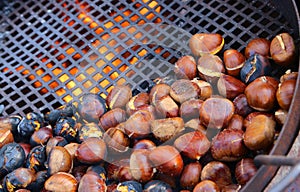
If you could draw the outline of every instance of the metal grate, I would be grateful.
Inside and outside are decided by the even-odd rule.
[[[272,38],[275,34],[286,31],[293,35],[297,39],[298,30],[293,28],[276,9],[273,5],[263,0],[245,0],[241,1],[229,0],[180,1],[168,0],[164,1],[154,0],[143,0],[139,1],[129,0],[98,1],[94,0],[57,0],[45,1],[30,0],[25,2],[21,1],[14,1],[9,3],[1,10],[0,23],[0,87],[0,103],[6,106],[4,114],[18,113],[23,114],[32,111],[40,111],[44,113],[88,92],[100,92],[103,98],[115,84],[129,83],[136,91],[145,91],[153,79],[170,74],[177,58],[184,54],[190,54],[188,47],[188,40],[191,35],[200,32],[219,33],[223,35],[226,44],[224,49],[233,48],[242,51],[249,40],[256,37]]]

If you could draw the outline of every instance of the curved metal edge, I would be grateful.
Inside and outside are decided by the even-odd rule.
[[[289,110],[289,114],[276,142],[269,155],[280,155],[287,154],[292,146],[297,136],[300,129],[300,75],[298,75],[297,82],[294,95],[293,94],[293,99]],[[275,175],[279,167],[275,166],[270,166],[262,165],[258,170],[256,174],[241,190],[243,192],[247,192],[258,191],[266,188],[266,187]],[[296,15],[298,27],[298,34],[300,37],[300,20],[299,11],[296,4],[295,0],[292,0],[292,2]],[[300,74],[300,49],[298,49],[298,62],[299,64],[298,71]]]

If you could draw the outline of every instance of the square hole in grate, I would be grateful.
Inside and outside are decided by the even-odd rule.
[[[22,89],[21,88],[21,92],[25,95],[26,95],[32,91],[27,87],[26,87]]]
[[[34,94],[31,95],[27,98],[31,101],[35,101],[38,97]],[[51,95],[49,96],[53,97],[53,99],[55,98]],[[47,100],[49,102],[53,100]]]
[[[21,108],[27,105],[28,104],[24,101],[22,100],[16,103],[16,105],[20,108]]]

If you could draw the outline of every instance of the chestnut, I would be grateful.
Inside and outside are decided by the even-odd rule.
[[[115,192],[140,192],[144,189],[142,189],[142,185],[139,182],[135,181],[126,181],[122,182],[118,184]]]
[[[200,182],[200,178],[202,169],[202,167],[200,163],[196,161],[185,165],[180,178],[180,186],[185,189],[189,189],[192,190],[195,186],[197,184]]]
[[[112,109],[107,112],[100,117],[99,122],[100,127],[104,129],[105,131],[110,128],[113,127],[117,126],[120,123],[125,121],[126,119],[126,113],[123,109],[119,108],[114,108],[116,109]]]
[[[228,124],[234,113],[234,107],[233,103],[229,100],[224,98],[210,98],[206,100],[205,100],[202,105],[200,109],[200,119],[201,123],[208,127],[220,129],[221,128]]]
[[[257,171],[257,167],[255,166],[254,161],[252,158],[243,158],[236,164],[235,171],[235,177],[238,182],[240,185],[244,185],[255,175]]]
[[[250,107],[247,101],[246,95],[245,94],[241,94],[239,95],[235,98],[234,98],[233,102],[235,110],[234,113],[243,116],[241,117],[245,117],[249,114],[254,111],[254,109]]]
[[[59,146],[56,146],[52,148],[48,156],[47,163],[46,167],[48,168],[48,175],[52,175],[58,172],[69,172],[73,164],[71,156],[67,150],[63,147]]]
[[[161,119],[157,119],[152,121],[151,124],[151,130],[155,138],[162,142],[165,142],[172,138],[182,131],[184,130],[184,122],[182,118],[178,117],[172,117],[174,118]]]
[[[150,151],[149,156],[148,156],[150,160],[159,172],[168,175],[172,177],[175,177],[180,175],[183,169],[184,163],[183,165],[183,160],[179,152],[175,147],[169,145],[165,145],[163,146],[159,146]]]
[[[59,118],[64,117],[71,117],[75,114],[77,103],[75,105],[75,102],[71,101],[61,106],[56,109],[52,110],[51,111],[46,113],[44,119],[45,117],[45,121],[46,121],[53,127]]]
[[[221,191],[219,186],[214,182],[210,180],[203,180],[197,184],[193,190],[193,192],[208,192],[206,191],[213,192],[219,192]]]
[[[189,132],[182,135],[175,140],[174,145],[181,153],[191,159],[199,160],[202,155],[203,155],[209,150],[210,146],[210,142],[206,136],[206,135],[201,132],[197,131],[192,131],[194,132]]]
[[[122,152],[126,152],[128,149],[130,143],[130,139],[129,138],[122,130],[114,128],[109,128],[105,133],[103,139],[106,144],[109,147],[107,148],[113,152],[118,152],[116,153]]]
[[[270,43],[270,41],[264,38],[257,38],[250,40],[245,49],[245,54],[246,58],[250,58],[249,57],[255,54],[259,54],[266,57],[269,57]]]
[[[176,177],[171,177],[168,175],[160,172],[156,172],[154,176],[153,180],[158,180],[168,184],[170,186],[171,186],[172,189],[176,189],[178,186],[178,178]]]
[[[107,175],[108,179],[111,179],[122,182],[125,181],[134,180],[134,179],[131,173],[130,168],[130,159],[128,158],[124,158],[126,159],[120,159],[112,162],[108,164],[106,168],[107,172]]]
[[[293,96],[294,91],[296,86],[296,80],[286,80],[278,85],[278,88],[276,92],[276,96],[278,103],[281,108],[285,110],[289,110],[289,108],[291,104]]]
[[[279,110],[276,110],[274,115],[275,117],[276,122],[280,125],[282,126],[285,122],[287,118],[288,114],[288,111],[281,109],[277,109]]]
[[[44,185],[44,187],[47,191],[64,192],[76,192],[77,190],[77,185],[78,183],[75,177],[72,175],[68,173],[62,172],[58,172],[51,176],[47,179]]]
[[[220,94],[221,95],[229,99],[233,99],[240,94],[242,94],[244,91],[246,87],[246,86],[243,82],[236,78],[232,76],[223,74],[224,75],[221,75],[217,83],[217,87]]]
[[[177,117],[179,113],[179,108],[177,104],[173,99],[171,96],[167,95],[160,98],[160,99],[156,101],[156,108],[155,106],[157,116],[162,118],[173,117]]]
[[[258,150],[265,149],[270,146],[274,141],[275,131],[276,121],[271,118],[265,115],[258,115],[252,118],[252,120],[246,128],[246,130],[244,134],[244,142],[247,147],[252,150]]]
[[[45,146],[38,145],[31,149],[31,150],[26,159],[25,166],[27,168],[29,168],[35,170],[37,172],[45,169],[44,163],[45,163],[47,158],[46,155],[46,151]]]
[[[253,112],[248,115],[244,118],[243,125],[246,129],[251,122],[252,122],[253,118],[259,115],[264,115],[273,120],[275,120],[275,118],[273,114],[272,113],[264,112],[254,111],[256,112]]]
[[[157,84],[153,86],[149,94],[150,103],[155,106],[156,106],[156,102],[161,98],[167,95],[169,95],[171,89],[170,85],[162,83],[158,84]]]
[[[176,80],[171,86],[170,95],[176,102],[183,103],[183,102],[193,98],[197,98],[200,92],[200,89],[196,84],[189,80],[185,79],[178,79],[180,80]]]
[[[197,66],[200,78],[212,84],[215,84],[222,73],[225,73],[225,68],[223,62],[218,55],[206,54],[204,55],[198,59]]]
[[[132,138],[143,138],[149,135],[150,133],[150,122],[155,119],[154,118],[153,114],[151,112],[144,110],[140,110],[136,112],[128,118],[124,125],[124,128],[127,135]]]
[[[78,188],[78,192],[82,192],[99,191],[106,191],[107,189],[106,183],[105,182],[100,176],[93,172],[86,172],[88,173],[84,174],[79,183]]]
[[[38,130],[39,129],[44,126],[44,120],[41,114],[34,112],[29,112],[31,113],[27,113],[26,115],[17,126],[17,134],[22,140],[27,141],[29,140],[34,131]]]
[[[201,104],[202,106],[203,100],[197,99],[191,99],[184,102],[180,105],[179,111],[180,117],[184,119],[185,122],[191,119],[198,118],[199,118],[200,114],[199,115]]]
[[[264,75],[270,75],[271,71],[272,71],[270,62],[269,62],[268,58],[258,54],[255,54],[251,56],[246,60],[244,65],[240,72],[240,77],[243,82],[248,84],[249,83],[250,83],[259,77],[263,76]]]
[[[61,118],[58,120],[53,128],[53,134],[56,136],[61,136],[65,138],[68,142],[74,141],[76,138],[78,130],[77,129],[75,125],[75,123],[76,123],[74,119],[70,117],[64,117],[66,118]]]
[[[198,78],[195,78],[191,81],[197,84],[200,89],[199,99],[202,100],[206,100],[206,99],[211,97],[213,93],[213,89],[211,84],[205,81]]]
[[[3,146],[0,150],[0,178],[2,178],[7,174],[20,167],[24,164],[25,160],[25,153],[22,147],[18,144],[13,142],[14,143],[9,143]]]
[[[80,162],[88,164],[93,164],[101,162],[102,160],[106,158],[107,152],[107,150],[105,142],[101,139],[93,137],[89,138],[88,138],[83,142],[79,145],[76,151],[75,156]]]
[[[152,141],[148,139],[144,139],[137,141],[134,145],[132,149],[135,150],[142,149],[146,149],[151,150],[156,147],[156,144]]]
[[[95,123],[94,122],[90,122],[92,123],[83,124],[79,129],[77,136],[77,140],[80,142],[82,142],[88,138],[93,137],[102,138],[104,133],[104,130]]]
[[[270,47],[270,51],[272,59],[278,64],[284,66],[286,66],[290,64],[294,61],[296,53],[295,44],[293,38],[287,33],[282,33],[277,35],[272,39]]]
[[[204,55],[209,53],[212,54],[216,54],[223,48],[224,44],[224,39],[220,34],[216,33],[199,33],[192,36],[189,41],[189,46],[193,54],[194,55],[198,57],[199,56],[204,56]]]
[[[47,157],[53,147],[58,146],[64,146],[68,144],[67,140],[64,138],[60,136],[54,136],[56,137],[51,137],[48,141],[46,145],[46,153]]]
[[[146,106],[148,106],[150,102],[149,99],[149,94],[144,92],[142,92],[132,97],[128,102],[125,107],[126,108],[126,112],[129,116],[133,114],[135,112],[141,109]]]
[[[125,107],[125,106],[128,102],[132,96],[131,88],[127,85],[117,85],[109,92],[107,96],[106,101],[107,106],[111,109],[117,108],[121,108]]]
[[[229,166],[219,161],[211,161],[203,167],[201,174],[201,180],[210,180],[215,182],[220,187],[228,185],[233,183]]]
[[[13,132],[17,132],[17,127],[20,122],[21,122],[22,118],[21,116],[17,115],[8,115],[10,116],[0,117],[0,129],[7,129],[12,131]]]
[[[163,181],[159,180],[152,180],[148,182],[144,185],[144,189],[143,192],[173,192],[173,191],[170,185],[167,183]]]
[[[249,106],[259,111],[268,111],[272,110],[276,102],[276,92],[278,84],[278,82],[275,78],[267,76],[263,76],[256,79],[247,86],[245,90],[245,93]]]
[[[4,129],[0,129],[0,148],[1,148],[5,145],[9,143],[10,143],[14,142],[14,138],[12,133],[9,129],[3,128]]]
[[[174,72],[177,77],[181,79],[189,79],[191,80],[196,77],[197,73],[197,68],[195,59],[191,56],[190,55],[186,55],[178,59],[176,63],[175,62]]]
[[[25,154],[25,157],[26,159],[31,149],[32,148],[30,144],[22,142],[18,143],[22,148],[23,149]]]
[[[148,157],[149,153],[149,151],[145,149],[141,149],[137,150],[134,150],[131,155],[130,158],[130,172],[134,179],[140,182],[144,183],[151,180],[155,171],[151,164],[151,163]]]
[[[243,121],[244,121],[243,117],[237,114],[234,114],[229,122],[227,127],[226,128],[226,129],[239,130],[243,130]]]
[[[51,129],[47,127],[43,127],[33,133],[30,139],[30,142],[31,146],[36,146],[41,144],[44,145],[48,142],[49,139],[53,137],[52,129]]]
[[[291,70],[288,70],[284,73],[286,74],[283,74],[280,78],[280,83],[281,83],[287,80],[297,80],[298,74],[298,72],[291,72]]]
[[[213,158],[220,161],[227,161],[229,162],[238,160],[242,158],[248,151],[246,147],[243,142],[243,136],[244,132],[242,130],[224,129],[224,130],[218,133],[213,139],[211,145],[211,153]]]
[[[5,191],[15,191],[18,189],[26,188],[30,186],[36,179],[36,176],[34,171],[28,168],[24,168],[20,167],[21,168],[16,169],[10,173],[4,178],[3,183],[3,187]]]
[[[64,146],[64,147],[68,152],[71,156],[71,159],[74,160],[76,151],[79,145],[79,143],[75,143],[74,142],[70,143]]]
[[[243,54],[242,54],[238,51],[234,49],[228,49],[230,50],[226,50],[223,55],[225,67],[228,75],[230,75],[235,77],[239,77],[240,72],[243,66],[246,59]]]

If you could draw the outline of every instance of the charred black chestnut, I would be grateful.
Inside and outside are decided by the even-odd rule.
[[[45,120],[52,126],[54,126],[58,119],[60,119],[62,117],[70,117],[74,114],[75,110],[75,106],[70,102],[60,107],[45,114]]]
[[[46,147],[44,146],[39,145],[31,149],[31,150],[27,157],[25,165],[26,168],[34,169],[37,172],[41,170],[45,169],[45,168],[44,164],[47,158],[46,155]]]
[[[18,136],[23,140],[28,140],[35,130],[39,130],[44,125],[44,121],[42,115],[39,114],[34,112],[30,112],[22,119],[17,128]]]
[[[23,189],[29,187],[31,183],[35,180],[36,180],[36,176],[34,171],[30,169],[26,168],[19,168],[10,173],[5,177],[3,181],[3,185],[4,191],[14,191],[18,189]]]
[[[144,189],[142,189],[142,185],[139,182],[135,181],[127,181],[119,183],[116,189],[116,192],[140,192]]]
[[[53,127],[53,132],[55,136],[60,136],[64,137],[68,142],[76,140],[77,130],[75,126],[75,122],[76,123],[74,119],[70,117],[65,117],[67,118],[62,118],[58,120],[54,128]]]

